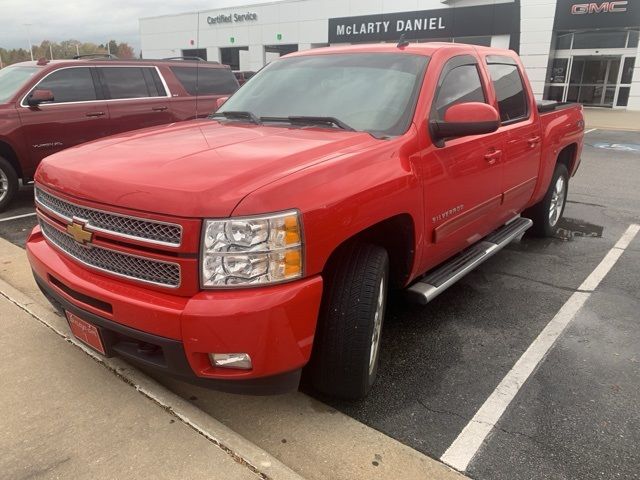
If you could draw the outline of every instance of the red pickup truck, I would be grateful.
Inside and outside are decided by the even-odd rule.
[[[234,93],[239,84],[229,67],[216,63],[179,60],[123,60],[85,56],[71,60],[40,61],[15,64],[0,70],[0,211],[7,207],[18,188],[18,181],[30,182],[41,159],[69,147],[121,132],[195,118],[197,114],[204,117],[213,109],[217,98]]]
[[[457,44],[428,43],[411,45],[362,45],[317,49],[288,55],[270,64],[225,102],[210,118],[120,135],[74,148],[44,159],[37,172],[35,194],[39,222],[28,239],[27,252],[36,280],[48,297],[65,311],[75,336],[107,355],[117,355],[164,372],[231,392],[273,393],[296,388],[303,368],[317,390],[347,399],[365,396],[375,381],[388,290],[403,289],[416,301],[426,303],[530,227],[538,235],[553,235],[563,211],[569,180],[579,166],[584,126],[579,105],[537,105],[517,54],[508,51]]]

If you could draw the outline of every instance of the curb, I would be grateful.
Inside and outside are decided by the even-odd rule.
[[[259,477],[268,480],[304,480],[304,478],[292,470],[274,457],[193,405],[167,389],[140,371],[116,357],[108,358],[97,355],[69,334],[66,322],[53,308],[49,308],[11,285],[0,278],[0,294],[71,344],[81,349],[94,360],[101,364],[115,375],[199,434],[203,436],[221,449],[235,461],[245,466]]]

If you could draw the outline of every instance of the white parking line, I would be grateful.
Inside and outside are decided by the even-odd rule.
[[[544,358],[579,310],[618,260],[640,229],[640,225],[632,224],[598,265],[572,295],[519,359],[451,445],[440,458],[443,462],[460,471],[464,472],[488,435],[504,413],[522,386]]]
[[[585,135],[592,132],[597,130],[597,128],[594,128],[590,129],[584,132],[584,136]]]
[[[33,213],[29,213],[20,215],[12,216],[13,217],[0,218],[0,222],[4,222],[17,219],[24,218],[37,215],[36,214],[36,212],[31,212]]]

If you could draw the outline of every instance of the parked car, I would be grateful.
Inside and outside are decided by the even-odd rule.
[[[365,396],[375,381],[388,290],[404,289],[421,304],[432,300],[459,278],[530,228],[536,235],[553,235],[563,212],[569,180],[579,166],[584,126],[580,105],[546,104],[538,108],[519,57],[511,51],[458,44],[427,43],[411,45],[360,45],[311,50],[288,55],[270,64],[225,102],[211,118],[117,136],[60,153],[43,160],[35,176],[38,222],[25,247],[38,285],[65,312],[78,337],[103,354],[119,356],[179,377],[228,391],[270,393],[296,389],[304,366],[313,385],[326,394],[349,398]]]
[[[256,72],[250,71],[234,71],[233,73],[238,81],[239,85],[242,85],[253,76],[254,76]]]
[[[0,69],[0,211],[9,204],[18,187],[18,180],[30,181],[39,162],[45,157],[66,148],[121,132],[206,116],[214,110],[216,99],[234,92],[239,86],[229,67],[207,62],[147,60],[137,61],[97,58],[71,60],[24,62]]]

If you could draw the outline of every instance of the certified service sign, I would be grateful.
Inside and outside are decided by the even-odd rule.
[[[207,16],[207,22],[209,25],[213,25],[229,23],[239,23],[247,21],[253,21],[257,20],[257,13],[253,12],[248,12],[241,14],[234,13],[229,15],[221,14],[213,17],[211,16]]]

